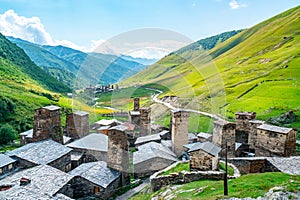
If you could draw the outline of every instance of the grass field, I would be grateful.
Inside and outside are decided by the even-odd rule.
[[[229,180],[228,185],[229,190],[228,193],[228,197],[233,197],[242,198],[249,197],[256,198],[263,195],[270,189],[276,186],[284,186],[286,189],[286,191],[296,192],[300,192],[300,175],[296,176],[289,175],[277,172],[269,173],[253,174],[245,175],[238,178]],[[226,198],[223,195],[223,181],[202,180],[182,185],[171,191],[176,195],[173,199],[177,199],[184,200],[182,199],[212,200]],[[147,200],[153,197],[163,193],[167,189],[165,188],[161,190],[154,193],[150,192],[145,192],[145,194],[138,194],[129,199],[134,200]]]

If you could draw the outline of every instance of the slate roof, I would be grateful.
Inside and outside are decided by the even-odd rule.
[[[197,135],[197,137],[202,138],[208,139],[208,138],[212,137],[212,134],[201,132]]]
[[[191,152],[199,150],[202,150],[214,156],[217,156],[218,154],[221,150],[222,149],[211,142],[207,141],[206,142],[200,143],[198,143],[192,146],[192,148],[188,151]]]
[[[113,125],[111,124],[115,123],[120,123],[118,120],[114,119],[109,120],[103,119],[95,123],[96,124],[103,126]]]
[[[151,142],[147,143],[138,147],[138,151],[133,153],[133,163],[134,165],[156,157],[173,161],[177,161],[176,156],[169,148],[159,143],[154,142]]]
[[[202,142],[196,142],[194,143],[193,143],[182,145],[189,150],[195,145],[200,143]]]
[[[77,111],[75,112],[74,113],[74,114],[82,116],[89,115],[89,113],[84,111]]]
[[[50,166],[46,165],[40,165],[35,167],[18,172],[7,177],[1,180],[2,184],[14,185],[10,190],[0,192],[0,199],[14,199],[12,200],[19,199],[54,199],[50,197],[52,197],[65,185],[73,178],[73,176]],[[28,185],[22,186],[19,185],[20,181],[19,180],[24,177],[28,178],[32,181]]]
[[[129,131],[133,131],[135,129],[135,125],[131,123],[127,122],[124,122],[122,125],[127,127],[128,132]]]
[[[197,136],[193,133],[188,133],[188,140],[193,140],[197,139]]]
[[[164,130],[158,133],[161,137],[162,136],[169,133],[171,131],[168,130]]]
[[[119,172],[114,170],[107,167],[107,163],[103,161],[99,161],[97,162],[93,162],[81,164],[81,165],[69,172],[69,174],[75,176],[79,176],[91,182],[104,188],[105,188],[111,183],[117,179],[120,175],[120,173]]]
[[[49,140],[45,140],[33,143],[30,143],[11,151],[9,151],[5,154],[9,156],[15,156],[22,159],[32,162],[32,163],[45,165],[65,155],[71,151],[72,149],[69,148],[50,139]]]
[[[292,128],[288,128],[276,126],[267,124],[263,124],[259,126],[256,128],[260,129],[274,132],[286,134],[292,130]]]
[[[109,126],[102,126],[96,130],[100,131],[103,130],[107,130],[112,126],[107,125]]]
[[[29,129],[31,130],[28,130],[19,134],[21,136],[26,136],[26,138],[32,138],[33,136],[33,129]]]
[[[105,152],[107,152],[108,148],[108,136],[104,134],[98,133],[92,133],[88,135],[73,142],[66,145],[67,147],[74,148],[83,149],[100,151]]]
[[[122,125],[118,125],[113,127],[112,127],[108,130],[118,130],[123,132],[127,130],[129,128],[126,126]]]
[[[63,144],[65,144],[69,142],[72,138],[67,136],[63,136]]]
[[[235,150],[239,149],[242,145],[242,143],[235,143]]]
[[[15,162],[17,161],[4,154],[0,153],[0,168],[1,168]]]
[[[136,116],[140,115],[140,112],[138,111],[130,111],[130,115]]]
[[[162,141],[161,140],[161,138],[159,134],[152,134],[154,135],[150,135],[139,137],[138,137],[134,144],[137,145],[143,144],[149,142],[153,141],[158,142]]]
[[[266,121],[258,120],[251,120],[248,122],[256,124],[264,124],[265,122]]]
[[[61,109],[61,107],[53,105],[49,105],[49,106],[42,107],[45,109],[51,110],[52,111]]]

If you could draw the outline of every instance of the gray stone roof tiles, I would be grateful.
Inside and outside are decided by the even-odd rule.
[[[33,136],[33,129],[29,129],[31,130],[28,130],[19,134],[21,136],[26,136],[26,138],[32,138]]]
[[[197,135],[197,137],[202,138],[206,138],[207,139],[213,136],[212,135],[212,134],[201,132]]]
[[[288,128],[276,126],[267,124],[263,124],[259,126],[256,128],[260,129],[274,132],[287,134],[289,132],[293,129],[292,128]]]
[[[53,105],[49,105],[49,106],[42,107],[45,109],[51,110],[52,111],[61,109],[61,107]]]
[[[161,138],[159,134],[155,134],[151,135],[144,136],[137,138],[137,139],[134,144],[137,145],[143,144],[149,142],[153,141],[160,142],[161,140]]]
[[[165,159],[175,161],[173,162],[177,161],[176,156],[169,148],[161,144],[154,142],[151,142],[147,143],[138,147],[138,151],[136,152],[134,152],[133,159],[133,163],[134,165],[145,161],[153,158],[157,157]]]
[[[4,154],[0,153],[0,168],[1,168],[15,162],[17,161]]]
[[[99,162],[94,162],[86,163],[82,164],[73,170],[69,172],[69,174],[75,176],[79,176],[91,182],[104,188],[105,188],[111,183],[117,179],[120,175],[120,173],[119,172],[114,170],[107,167],[107,163],[103,161],[97,161]]]
[[[122,125],[118,125],[113,127],[112,127],[108,130],[118,130],[123,132],[127,130],[129,128],[126,126]]]
[[[50,163],[55,160],[65,155],[71,151],[72,149],[69,148],[50,139],[49,140],[45,140],[33,143],[30,143],[23,146],[14,150],[6,152],[5,154],[9,156],[14,156],[31,162],[36,164],[40,164],[44,165]]]
[[[14,185],[10,190],[0,192],[0,199],[14,199],[12,200],[19,199],[56,199],[52,198],[57,192],[73,178],[73,176],[50,166],[46,165],[40,165],[35,167],[18,172],[7,177],[0,182],[3,184]],[[28,178],[32,181],[28,185],[22,186],[19,185],[20,179],[24,177]]]
[[[217,156],[218,154],[221,150],[222,149],[211,142],[207,141],[202,143],[198,143],[194,145],[193,145],[189,151],[190,152],[196,151],[198,150],[202,150],[214,156]]]
[[[108,136],[100,133],[92,133],[88,135],[73,142],[66,145],[67,147],[74,148],[84,149],[91,150],[106,152],[107,152],[108,148]]]
[[[251,120],[248,122],[256,124],[264,124],[265,122],[266,121],[258,120]]]

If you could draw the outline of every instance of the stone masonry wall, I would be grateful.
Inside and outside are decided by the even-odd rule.
[[[48,165],[58,169],[62,171],[67,172],[71,170],[71,154],[69,151],[69,153],[55,160],[48,164]]]
[[[184,151],[183,145],[188,144],[188,123],[189,113],[184,111],[174,111],[176,112],[172,112],[171,127],[172,127],[171,131],[172,149],[174,153],[178,156],[181,156],[183,151]]]
[[[71,113],[66,116],[66,132],[67,136],[71,137],[72,139],[76,139],[81,138],[89,134],[89,116],[88,114],[84,115],[79,115],[75,113]]]
[[[33,137],[32,141],[35,142],[51,138],[53,140],[60,143],[63,143],[63,137],[61,125],[60,111],[59,109],[55,110],[50,110],[45,108],[42,108],[35,110],[34,116],[34,120]]]
[[[151,188],[154,192],[160,189],[165,186],[176,184],[180,184],[187,183],[200,180],[207,180],[205,179],[214,180],[222,180],[224,177],[224,172],[218,171],[203,171],[176,173],[172,173],[169,175],[161,175],[162,173],[172,167],[173,167],[179,163],[175,163],[175,164],[161,171],[157,172],[150,177]]]
[[[202,150],[197,150],[199,151],[190,152],[190,168],[193,169],[204,170],[202,171],[210,170],[214,170],[218,169],[215,167],[218,166],[215,162],[217,160],[218,162],[218,159],[214,159],[215,157],[209,154]]]
[[[232,123],[224,121],[215,121],[214,123],[213,136],[212,140],[214,144],[215,144],[222,148],[221,149],[220,155],[221,157],[225,157],[226,142],[227,140],[227,153],[228,157],[235,157],[235,129],[236,127],[234,123]]]

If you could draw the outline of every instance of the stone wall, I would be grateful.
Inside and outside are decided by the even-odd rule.
[[[172,168],[178,164],[179,163],[176,163],[161,171],[157,172],[150,177],[151,188],[154,192],[160,189],[165,186],[176,184],[180,184],[187,183],[200,180],[207,180],[205,179],[214,180],[222,180],[224,177],[224,172],[218,171],[205,171],[187,172],[173,173],[169,175],[160,175],[165,171],[166,171],[171,168]]]
[[[138,136],[146,136],[151,134],[151,108],[141,108],[140,111],[140,135]]]
[[[18,157],[12,156],[12,158],[17,160],[17,167],[23,169],[31,168],[32,167],[37,166],[37,164],[30,162],[26,160],[22,159]]]
[[[143,177],[151,175],[155,172],[156,172],[165,168],[171,165],[171,164],[175,162],[171,160],[168,160],[160,158],[152,158],[154,159],[149,159],[141,163],[135,164],[134,167],[134,175],[137,177]]]
[[[71,170],[71,152],[69,152],[69,153],[55,160],[48,164],[50,166],[58,169],[62,171],[67,172]]]
[[[257,133],[257,127],[263,124],[265,122],[261,121],[253,120],[254,121],[250,121],[249,134],[249,140],[248,138],[249,145],[249,149],[253,149],[255,152],[255,150],[257,143],[258,138]]]
[[[214,123],[213,136],[212,140],[214,144],[222,148],[221,149],[220,156],[223,157],[225,157],[226,142],[227,140],[227,153],[228,157],[235,157],[235,133],[236,125],[233,123],[225,121],[215,121]]]
[[[90,199],[93,197],[103,199],[109,199],[118,189],[120,181],[120,179],[118,178],[110,184],[105,188],[104,188],[89,181],[81,177],[79,177],[77,176],[72,179],[71,183],[73,191],[73,195],[72,198],[83,198]],[[97,187],[99,188],[99,192],[97,193],[95,193],[95,187]]]
[[[254,112],[239,112],[237,113],[236,114],[236,142],[241,143],[248,143],[248,137],[250,125],[250,120],[251,120],[255,119],[256,115],[256,113]]]
[[[135,111],[139,111],[140,107],[140,98],[134,98],[134,106],[133,110]]]
[[[211,155],[202,150],[200,150],[196,151],[190,152],[190,169],[205,170],[203,171],[210,170],[216,170],[218,167],[218,158]]]
[[[228,162],[232,163],[234,165],[239,169],[240,173],[245,174],[254,173],[273,172],[277,172],[281,171],[279,170],[268,161],[267,158],[263,157],[250,157],[248,158],[236,158],[228,159]]]
[[[82,158],[84,163],[90,162],[103,161],[107,162],[107,152],[98,151],[94,150],[83,149],[71,147],[75,152],[83,153],[83,158]]]
[[[255,144],[255,155],[258,156],[281,156],[286,157],[295,155],[296,141],[295,133],[293,130],[289,133],[286,134],[282,133],[278,133],[270,131],[259,129],[257,131],[257,140]],[[290,139],[294,137],[293,141]]]
[[[43,107],[45,108],[36,109],[34,115],[34,121],[33,136],[32,141],[35,142],[51,138],[53,140],[62,144],[63,144],[63,136],[61,124],[60,109],[58,106],[57,109],[48,109],[47,107]]]
[[[172,149],[178,157],[181,156],[184,150],[184,149],[183,145],[188,144],[188,123],[189,113],[184,111],[178,110],[174,111],[172,111],[171,126],[172,127],[171,131]]]
[[[107,162],[107,166],[120,172],[121,172],[121,176],[122,186],[127,185],[130,183],[130,179],[129,175],[130,171],[129,166],[129,151],[127,134],[123,131],[116,129],[110,129],[108,133],[108,143]]]
[[[76,139],[81,138],[89,134],[89,114],[81,111],[78,112],[72,113],[71,114],[67,114],[66,119],[66,125],[65,129],[66,131],[66,135],[72,138],[72,139]]]

